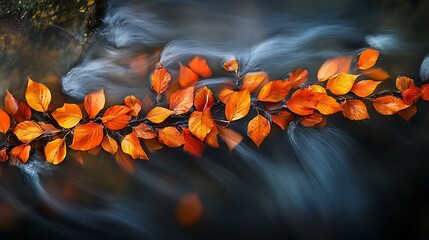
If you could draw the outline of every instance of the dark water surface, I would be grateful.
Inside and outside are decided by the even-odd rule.
[[[194,159],[180,150],[165,149],[150,155],[150,161],[137,161],[136,175],[131,175],[121,169],[108,154],[102,153],[89,159],[82,165],[70,156],[60,166],[52,166],[36,155],[25,165],[1,164],[0,172],[0,238],[57,238],[228,239],[429,239],[429,104],[419,101],[417,115],[408,123],[396,116],[380,116],[372,110],[369,120],[357,122],[345,120],[341,115],[328,117],[328,126],[323,129],[306,128],[293,123],[285,133],[276,128],[258,149],[247,139],[230,154],[225,145],[218,149],[207,149],[202,159]],[[109,104],[122,102],[123,97],[132,94],[141,99],[145,96],[155,97],[149,87],[149,75],[158,61],[174,72],[179,68],[178,62],[186,62],[196,54],[206,58],[216,77],[203,81],[214,88],[233,77],[221,70],[220,63],[236,55],[243,73],[264,70],[274,79],[286,78],[289,72],[299,67],[308,68],[311,81],[316,81],[317,68],[328,58],[339,55],[354,54],[366,47],[378,48],[382,53],[379,63],[394,78],[399,75],[410,76],[418,83],[429,79],[429,59],[422,65],[429,50],[429,1],[370,0],[318,1],[311,0],[275,1],[194,1],[190,0],[164,1],[110,0],[101,28],[85,43],[72,33],[57,26],[7,20],[0,20],[0,84],[22,99],[27,76],[47,84],[53,91],[54,106],[60,105],[64,99],[80,102],[87,93],[104,87]],[[176,210],[181,198],[196,195],[204,211],[198,222],[185,227],[176,220]],[[243,124],[237,123],[231,127],[245,133]],[[379,88],[390,88],[388,81]]]

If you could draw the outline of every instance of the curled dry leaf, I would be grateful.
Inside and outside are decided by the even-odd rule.
[[[391,76],[388,73],[381,68],[374,68],[370,69],[362,71],[363,74],[367,76],[371,79],[373,80],[382,81],[387,79]]]
[[[352,88],[356,79],[359,75],[355,75],[344,73],[340,73],[334,77],[330,78],[327,83],[326,89],[329,89],[333,94],[338,95],[343,95],[349,92]]]
[[[332,97],[325,94],[322,94],[316,107],[316,111],[317,109],[321,114],[326,115],[330,115],[335,113],[341,111],[341,107],[339,103]]]
[[[175,112],[163,107],[155,107],[146,115],[146,119],[154,123],[161,123],[171,115]]]
[[[206,109],[210,109],[212,108],[214,104],[214,100],[213,95],[210,89],[205,86],[199,91],[198,91],[196,95],[195,94],[194,104],[197,111],[202,111]]]
[[[270,122],[264,117],[258,114],[258,115],[251,120],[249,121],[248,126],[248,132],[247,130],[248,135],[259,148],[260,145],[270,132],[271,128]]]
[[[148,158],[146,154],[141,146],[139,141],[137,137],[134,133],[130,133],[124,137],[121,143],[121,148],[123,152],[128,154],[134,159],[140,158],[141,159],[148,160]]]
[[[413,105],[409,107],[398,112],[397,114],[402,118],[408,122],[417,112],[417,109],[415,105]]]
[[[157,67],[154,71],[151,76],[151,82],[153,90],[159,94],[161,94],[164,92],[165,92],[168,87],[171,80],[171,76],[169,72],[160,64],[159,63]]]
[[[286,97],[289,93],[291,89],[291,82],[288,80],[274,80],[264,85],[258,95],[258,96],[257,100],[267,102],[279,102],[285,99]]]
[[[105,98],[104,89],[102,89],[97,92],[90,93],[85,97],[84,102],[84,107],[90,118],[95,118],[98,113],[104,108],[105,104]]]
[[[243,137],[238,133],[233,130],[228,128],[224,128],[218,127],[219,134],[222,139],[227,145],[230,151],[232,151],[243,139]]]
[[[65,103],[63,107],[56,109],[53,113],[52,111],[52,115],[59,125],[64,128],[71,128],[77,125],[82,118],[82,112],[78,105]]]
[[[69,148],[71,148],[75,150],[85,151],[97,147],[102,142],[103,138],[103,129],[104,129],[103,125],[91,122],[85,124],[79,125],[75,127],[74,132],[73,141]]]
[[[360,97],[366,97],[373,93],[377,87],[381,82],[379,81],[367,80],[363,80],[354,84],[351,90],[353,93]]]
[[[169,101],[170,101],[170,109],[174,111],[175,114],[183,114],[187,112],[191,109],[193,105],[194,93],[194,86],[179,90],[172,94]]]
[[[189,68],[185,66],[180,63],[179,78],[179,82],[180,84],[183,88],[194,85],[199,79],[198,75],[192,70]]]
[[[105,127],[112,130],[119,130],[125,128],[128,124],[131,119],[131,114],[130,116],[131,109],[125,106],[120,105],[116,105],[111,107],[110,107],[106,110],[101,119]]]
[[[254,91],[260,84],[264,82],[268,82],[269,78],[267,74],[267,73],[261,71],[259,72],[254,72],[246,74],[242,80],[242,85],[241,90],[243,90],[247,89],[249,92],[250,93]]]
[[[238,62],[235,58],[231,58],[231,59],[223,63],[223,68],[228,71],[233,71],[237,73],[239,68]]]
[[[17,101],[11,93],[7,90],[6,91],[6,95],[4,100],[5,104],[5,108],[4,108],[7,113],[12,116],[18,111],[19,107],[18,101]]]
[[[214,126],[215,125],[211,115],[211,113],[209,109],[207,109],[201,112],[199,111],[194,111],[190,116],[188,124],[189,126],[190,131],[199,139],[203,141],[210,132]]]
[[[10,152],[10,156],[13,158],[15,158],[24,163],[26,163],[28,160],[30,155],[31,145],[30,145],[25,144],[14,147]]]
[[[201,140],[197,138],[192,134],[188,128],[182,128],[182,134],[184,142],[183,150],[196,157],[201,157],[203,153],[204,149],[204,144]]]
[[[405,104],[409,105],[413,104],[419,100],[421,95],[421,91],[420,88],[419,88],[414,85],[414,81],[413,80],[410,84],[409,88],[403,91],[402,94],[402,98],[405,103]]]
[[[9,129],[10,127],[10,118],[6,112],[0,109],[0,132],[5,134]]]
[[[48,142],[44,149],[45,157],[47,161],[54,164],[58,164],[62,162],[65,159],[67,150],[66,151],[66,146],[64,138],[58,138],[58,139]]]
[[[104,138],[102,142],[102,147],[105,151],[110,153],[114,155],[117,152],[118,148],[118,144],[115,139],[114,139],[107,134]]]
[[[156,134],[154,130],[146,124],[144,123],[140,123],[138,126],[132,127],[133,131],[136,135],[138,138],[147,139],[152,139],[156,137]]]
[[[286,130],[290,122],[293,122],[291,121],[295,120],[295,115],[287,111],[282,111],[277,114],[271,114],[272,123],[273,122],[279,126],[282,130]]]
[[[314,112],[313,114],[306,116],[304,116],[301,120],[301,124],[306,127],[312,127],[323,122],[325,118],[324,117],[324,116],[317,112]]]
[[[43,130],[41,128],[36,122],[30,121],[23,121],[25,122],[18,123],[14,129],[14,133],[18,138],[21,142],[27,143],[32,141],[38,137],[43,134]]]
[[[28,78],[28,82],[25,95],[26,100],[29,106],[36,111],[41,112],[47,112],[49,105],[51,101],[51,93],[49,89],[43,84],[37,83]]]
[[[212,72],[209,67],[205,59],[195,56],[189,63],[188,65],[190,69],[191,69],[200,76],[204,78],[209,78],[212,74]]]
[[[323,94],[315,92],[307,88],[304,89],[295,91],[294,93],[288,101],[286,107],[294,113],[303,116],[312,114],[318,105],[321,97],[323,96]]]
[[[409,105],[405,104],[403,100],[390,95],[386,96],[385,96],[377,98],[373,101],[373,105],[377,112],[378,112],[383,115],[392,115],[404,109],[409,107]]]
[[[138,115],[142,108],[142,104],[140,100],[134,96],[132,95],[128,95],[124,100],[124,102],[125,106],[126,106],[131,109],[131,110],[130,114],[133,116],[138,116]]]
[[[227,120],[231,122],[240,119],[244,117],[248,114],[250,108],[251,102],[250,94],[248,90],[246,88],[245,90],[233,93],[230,98],[227,102],[225,108],[225,115]]]
[[[376,50],[372,49],[366,49],[360,54],[357,65],[359,69],[365,70],[370,68],[374,66],[376,63],[378,59],[380,52]]]
[[[410,78],[403,76],[399,76],[398,78],[397,76],[396,82],[396,86],[400,91],[404,91],[410,87],[411,82],[413,82],[414,81]]]
[[[178,147],[184,144],[183,136],[182,135],[177,128],[173,127],[168,127],[160,129],[159,128],[158,135],[158,140],[163,144],[170,147]]]
[[[323,65],[322,65],[318,71],[317,75],[319,82],[322,82],[327,80],[334,75],[340,73],[348,73],[350,69],[351,63],[353,59],[353,56],[347,56],[343,57],[338,57],[331,59],[326,60]]]
[[[357,99],[352,99],[354,100],[346,100],[342,103],[343,113],[344,117],[345,117],[351,120],[361,120],[369,118],[368,112],[366,106],[362,101]]]
[[[298,88],[308,80],[308,71],[305,69],[298,69],[290,73],[290,76],[288,80],[291,82],[291,88],[295,89]]]

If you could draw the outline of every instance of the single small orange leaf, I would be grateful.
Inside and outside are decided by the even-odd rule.
[[[414,81],[411,81],[409,88],[403,91],[402,92],[402,98],[405,104],[410,105],[415,103],[419,100],[421,95],[421,91],[420,88],[419,88],[414,85]]]
[[[102,124],[98,124],[93,122],[88,123],[76,126],[74,130],[73,142],[70,146],[71,149],[83,151],[89,150],[96,147],[102,142],[103,138],[103,131],[104,127]]]
[[[19,101],[19,106],[18,110],[13,117],[14,117],[17,122],[21,122],[26,120],[30,120],[31,118],[31,110],[29,106],[24,102]]]
[[[0,132],[5,134],[8,131],[10,127],[10,118],[8,114],[4,111],[0,109]]]
[[[131,114],[130,116],[131,109],[125,106],[121,105],[116,105],[111,107],[110,107],[106,110],[101,119],[106,128],[113,130],[119,130],[125,128],[128,124],[131,119]]]
[[[187,112],[191,109],[193,105],[194,93],[194,87],[192,86],[187,88],[179,90],[172,94],[169,101],[170,101],[170,109],[174,111],[175,114],[183,114]]]
[[[306,116],[304,116],[301,120],[301,124],[306,127],[312,127],[317,125],[318,124],[323,122],[325,118],[324,117],[324,116],[317,112],[314,113],[310,115]]]
[[[51,93],[49,89],[43,84],[37,83],[31,80],[31,78],[28,78],[28,82],[26,91],[25,96],[27,102],[30,107],[36,111],[41,112],[47,112],[49,104],[50,104],[51,100]]]
[[[185,66],[184,66],[180,63],[179,62],[180,66],[179,77],[179,82],[180,84],[183,88],[194,85],[199,79],[198,75],[192,70],[189,68]]]
[[[211,116],[211,113],[209,109],[207,109],[201,112],[199,111],[194,111],[190,116],[188,124],[190,130],[196,137],[202,141],[204,141],[204,140],[207,135],[211,131],[215,124]]]
[[[212,72],[207,64],[206,60],[197,56],[195,56],[189,63],[188,65],[190,68],[191,69],[200,76],[204,78],[209,78],[212,74]]]
[[[208,146],[215,148],[219,148],[218,135],[219,133],[218,128],[218,127],[215,123],[215,125],[210,132],[206,137],[204,141]]]
[[[374,68],[370,69],[362,71],[363,74],[367,76],[371,79],[373,80],[382,81],[387,79],[391,76],[388,73],[381,68]]]
[[[30,155],[31,145],[24,144],[14,147],[10,152],[10,156],[17,159],[22,162],[25,163],[28,161]]]
[[[290,73],[290,76],[288,80],[291,82],[291,88],[294,89],[298,88],[308,80],[308,71],[305,69],[298,69]]]
[[[64,128],[71,128],[77,125],[82,118],[82,112],[79,106],[75,104],[71,104],[65,103],[63,107],[56,109],[53,113],[52,111],[52,115],[59,125]]]
[[[184,144],[183,136],[182,135],[177,128],[173,127],[167,127],[165,128],[159,129],[158,134],[158,138],[161,143],[167,146],[172,147],[178,147]]]
[[[344,73],[339,73],[338,75],[329,79],[326,86],[326,89],[329,89],[333,94],[338,95],[343,95],[349,92],[352,88],[356,79],[359,75],[355,75]]]
[[[18,137],[19,140],[25,143],[31,142],[32,141],[38,137],[43,134],[43,130],[41,128],[36,122],[30,121],[25,121],[17,124],[14,130],[14,134]]]
[[[244,117],[248,114],[250,108],[251,100],[249,91],[246,88],[245,90],[233,93],[230,98],[227,102],[225,108],[225,115],[228,121],[234,121],[240,119]]]
[[[225,104],[229,99],[231,96],[235,91],[229,88],[225,88],[221,90],[218,95],[219,100]]]
[[[354,84],[351,90],[353,93],[360,97],[366,97],[373,93],[377,87],[381,82],[381,81],[366,80],[362,80]]]
[[[274,80],[264,85],[258,95],[258,96],[257,100],[267,102],[279,102],[285,99],[288,94],[289,94],[291,87],[291,82],[288,80]]]
[[[238,62],[235,58],[231,58],[231,59],[225,62],[223,62],[223,66],[225,70],[230,71],[230,72],[233,71],[237,73],[238,72],[238,68],[239,68]]]
[[[184,145],[183,150],[196,157],[201,157],[203,153],[204,149],[204,144],[201,140],[197,138],[192,134],[188,128],[182,128],[182,134],[184,141]]]
[[[47,143],[47,144],[44,149],[45,157],[47,161],[54,164],[58,164],[62,162],[65,159],[66,155],[66,144],[64,138],[59,138]]]
[[[429,99],[429,84],[423,84],[421,87],[421,98],[426,101],[428,101]]]
[[[322,93],[326,94],[327,92],[325,88],[319,85],[312,85],[308,87],[308,89],[314,92],[318,93]]]
[[[374,66],[376,63],[380,54],[380,52],[376,50],[372,49],[366,49],[360,54],[357,65],[359,69],[365,70],[370,68]]]
[[[258,149],[260,145],[270,132],[271,128],[270,122],[264,117],[258,114],[258,115],[251,120],[249,121],[248,126],[248,132],[247,130],[248,135],[258,147]]]
[[[134,96],[132,95],[128,95],[124,100],[124,102],[125,106],[126,106],[131,109],[131,110],[130,114],[133,116],[138,116],[138,115],[142,108],[142,104],[140,100]]]
[[[102,142],[102,147],[105,151],[110,153],[114,155],[117,152],[118,148],[118,144],[115,139],[114,139],[107,134],[104,138]]]
[[[404,76],[399,76],[398,78],[397,76],[396,82],[396,86],[400,91],[404,91],[410,87],[411,82],[415,82],[412,79]]]
[[[163,107],[155,107],[146,115],[146,119],[154,123],[161,123],[171,115],[175,112]]]
[[[294,114],[287,111],[283,111],[277,114],[271,114],[271,118],[273,122],[279,126],[282,130],[286,130],[290,122],[291,122],[296,119]]]
[[[58,129],[51,124],[49,124],[42,122],[38,122],[38,124],[41,128],[42,129],[44,134],[55,134],[61,131],[61,130]]]
[[[405,104],[403,100],[393,96],[389,95],[377,98],[373,101],[373,105],[374,107],[377,111],[378,112],[383,115],[392,115],[404,109],[409,107],[409,105]]]
[[[134,133],[130,133],[124,137],[121,143],[121,148],[123,152],[128,154],[134,159],[140,158],[141,159],[148,160],[148,157],[141,146],[138,138]]]
[[[346,100],[342,103],[343,113],[344,117],[345,117],[351,120],[361,120],[369,118],[369,115],[365,104],[360,100],[356,99],[351,99],[353,100]]]
[[[241,90],[243,90],[247,89],[249,92],[250,93],[254,91],[260,84],[264,82],[268,82],[269,78],[267,74],[267,73],[261,71],[259,72],[254,72],[246,74],[242,80],[242,85]]]
[[[324,94],[320,97],[320,99],[318,105],[316,106],[316,110],[318,110],[321,114],[326,115],[330,115],[335,113],[341,111],[341,107],[339,103],[336,100],[336,99],[328,95]]]
[[[228,128],[224,128],[218,127],[219,134],[222,139],[227,145],[230,151],[232,151],[243,139],[243,137],[238,133],[233,130]]]
[[[302,116],[312,114],[316,108],[324,94],[316,92],[313,91],[308,88],[304,88],[306,89],[301,89],[294,92],[294,93],[288,101],[286,107],[294,113]]]
[[[413,105],[409,107],[398,112],[397,113],[399,116],[408,122],[417,112],[417,109],[415,105]]]
[[[104,89],[102,89],[97,92],[90,93],[85,97],[84,102],[84,107],[90,118],[95,118],[98,113],[104,108],[105,104],[105,98]]]
[[[156,137],[156,135],[155,131],[146,124],[144,123],[140,123],[138,126],[132,127],[133,131],[136,135],[138,138],[147,139],[152,139]]]
[[[213,95],[210,89],[205,86],[202,89],[196,93],[194,101],[194,104],[197,111],[202,111],[206,109],[210,109],[212,108],[214,104],[214,100]]]
[[[171,76],[167,69],[166,69],[160,64],[158,64],[157,68],[154,70],[151,76],[151,82],[153,90],[159,94],[161,94],[166,91],[166,90],[168,87],[171,80]]]
[[[339,57],[338,57],[331,59],[326,60],[322,66],[320,68],[317,75],[319,82],[322,82],[327,80],[334,75],[340,73],[348,73],[350,69],[351,63],[354,57],[350,56],[341,57],[343,56]]]
[[[12,116],[13,115],[18,111],[19,107],[18,101],[17,101],[11,93],[7,90],[6,91],[6,95],[4,100],[5,104],[5,108],[4,108],[7,113]]]

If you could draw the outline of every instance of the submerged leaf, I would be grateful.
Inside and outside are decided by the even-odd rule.
[[[242,80],[242,85],[241,90],[243,90],[247,89],[249,92],[250,93],[254,91],[261,83],[266,82],[269,80],[267,73],[260,71],[262,72],[254,72],[246,74]]]
[[[183,88],[194,85],[199,79],[198,75],[192,70],[189,68],[181,64],[180,65],[179,78],[179,82],[180,84]]]
[[[184,145],[183,150],[196,157],[201,157],[203,153],[204,149],[204,144],[201,140],[197,138],[192,134],[188,128],[182,128],[182,134],[184,141]]]
[[[347,57],[338,57],[331,59],[326,60],[322,66],[320,68],[317,75],[319,82],[322,82],[327,80],[334,75],[340,73],[348,73],[350,69],[351,63],[354,57],[350,56],[345,56]]]
[[[230,151],[232,151],[243,139],[243,137],[238,133],[231,129],[227,128],[222,128],[220,127],[218,128],[219,134],[222,139],[227,145]]]
[[[287,80],[291,82],[291,88],[295,89],[298,88],[308,80],[308,71],[305,69],[298,69],[290,73],[290,78]]]

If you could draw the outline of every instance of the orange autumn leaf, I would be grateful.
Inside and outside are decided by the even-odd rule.
[[[17,159],[22,162],[25,163],[28,161],[30,155],[31,145],[24,144],[14,147],[10,152],[10,156]]]
[[[352,88],[356,79],[359,75],[355,75],[344,73],[339,73],[339,74],[329,79],[326,86],[326,89],[330,90],[333,94],[338,95],[343,95],[349,92]]]
[[[218,94],[218,96],[219,100],[225,104],[229,99],[231,96],[235,91],[229,88],[225,88],[221,90]]]
[[[131,114],[130,116],[131,109],[125,106],[120,105],[117,105],[110,107],[106,110],[101,119],[101,120],[106,128],[113,130],[119,130],[125,128],[128,124],[131,119]]]
[[[354,84],[351,90],[353,93],[360,97],[366,97],[373,93],[377,87],[381,82],[380,81],[366,80],[362,80]]]
[[[260,145],[270,132],[271,128],[270,122],[264,117],[258,114],[258,115],[248,122],[248,129],[247,133],[248,135],[258,147],[258,149]]]
[[[377,98],[373,101],[373,105],[377,112],[378,112],[383,115],[392,115],[404,109],[409,107],[409,105],[405,104],[403,100],[390,95],[386,96],[385,96]]]
[[[324,116],[317,112],[316,112],[312,114],[304,117],[301,120],[301,124],[306,127],[312,127],[317,125],[318,124],[323,122],[324,120]]]
[[[8,156],[6,147],[2,148],[0,150],[0,162],[4,162],[8,160],[9,158],[9,154]]]
[[[295,89],[298,88],[308,80],[308,71],[305,69],[298,69],[290,73],[290,76],[288,80],[291,82],[291,88]]]
[[[316,108],[319,103],[320,98],[324,95],[313,91],[308,88],[304,89],[295,91],[294,93],[288,101],[286,107],[294,113],[302,116],[312,114]]]
[[[398,112],[397,114],[402,118],[408,122],[417,112],[417,109],[415,105],[413,105],[409,107]]]
[[[238,68],[239,68],[238,62],[235,58],[231,58],[231,59],[223,63],[223,68],[228,71],[233,71],[237,73],[238,72]]]
[[[207,135],[211,131],[214,126],[214,122],[211,116],[211,113],[209,109],[207,109],[201,112],[199,111],[194,111],[190,116],[188,124],[190,130],[196,137],[202,141],[204,141],[204,140]]]
[[[204,144],[201,140],[197,138],[192,134],[188,128],[182,128],[182,134],[184,141],[184,145],[183,150],[196,157],[201,157],[204,150],[205,145]]]
[[[184,144],[183,136],[182,135],[177,128],[173,127],[168,127],[160,129],[159,128],[158,135],[158,140],[163,144],[170,147],[178,147]]]
[[[141,159],[148,160],[148,157],[141,146],[138,138],[134,133],[130,133],[124,137],[121,143],[121,148],[123,152],[128,154],[134,159],[140,158]]]
[[[74,132],[73,141],[69,148],[71,148],[75,150],[85,151],[97,147],[102,142],[103,138],[103,131],[104,127],[102,124],[92,123],[94,122],[90,122],[85,124],[79,125],[75,127]]]
[[[344,117],[345,117],[351,120],[361,120],[369,118],[368,112],[365,104],[360,100],[356,99],[351,99],[353,100],[346,100],[342,103],[343,113]]]
[[[161,94],[166,91],[166,90],[168,87],[171,80],[171,76],[167,69],[166,69],[160,64],[158,64],[157,68],[154,70],[151,76],[151,83],[153,90],[159,94]]]
[[[134,96],[132,95],[128,95],[124,100],[124,102],[125,106],[126,106],[131,109],[131,110],[130,114],[133,116],[138,116],[138,115],[142,108],[142,104],[140,100]]]
[[[196,192],[190,192],[181,197],[180,200],[177,205],[176,210],[176,220],[180,225],[187,226],[191,226],[197,223],[201,218],[203,214],[203,205],[198,193]]]
[[[291,122],[295,119],[295,115],[287,111],[283,111],[277,114],[271,114],[271,118],[273,122],[279,126],[282,130],[286,130],[290,122]]]
[[[4,111],[0,109],[0,132],[5,134],[8,131],[10,127],[10,118],[8,114]]]
[[[366,49],[360,54],[357,65],[359,69],[365,70],[370,68],[374,66],[376,63],[380,54],[380,52],[376,50],[372,49]]]
[[[58,129],[51,124],[49,124],[42,122],[38,122],[38,124],[41,128],[42,129],[44,134],[54,134],[59,132],[62,131]]]
[[[107,134],[106,134],[102,142],[102,147],[105,151],[110,153],[114,155],[117,152],[118,148],[118,144],[115,139],[114,139]]]
[[[207,64],[206,60],[197,56],[195,56],[189,63],[188,65],[190,69],[191,69],[200,76],[204,78],[209,78],[212,74],[212,72]]]
[[[234,92],[231,96],[229,100],[227,102],[225,106],[225,115],[227,120],[231,122],[240,119],[244,117],[248,114],[250,108],[251,100],[249,91],[246,88],[244,91]]]
[[[257,101],[271,102],[279,102],[285,99],[286,97],[289,93],[291,89],[291,82],[287,80],[276,80],[268,83],[263,86],[258,95]]]
[[[19,101],[19,106],[18,110],[13,117],[14,117],[17,122],[21,122],[26,120],[30,120],[31,118],[31,110],[29,106],[24,102]]]
[[[419,88],[414,85],[414,81],[411,81],[409,88],[403,91],[401,95],[402,95],[402,98],[405,103],[405,104],[410,105],[415,103],[419,99],[421,95],[421,91],[420,88]]]
[[[169,101],[170,103],[170,109],[174,111],[175,114],[183,114],[187,112],[191,109],[193,105],[194,95],[194,86],[179,90],[172,94]]]
[[[105,105],[105,98],[104,89],[102,89],[97,92],[90,93],[85,97],[84,102],[84,107],[90,118],[94,118],[104,107]]]
[[[64,103],[63,107],[56,109],[53,113],[52,111],[52,115],[59,125],[64,128],[71,128],[77,125],[82,118],[82,112],[79,106],[75,104],[72,104]]]
[[[363,74],[367,76],[373,80],[382,81],[387,79],[391,76],[388,73],[381,68],[373,68],[371,69],[370,69],[362,71]]]
[[[396,82],[396,86],[400,91],[404,91],[410,87],[411,82],[413,82],[414,81],[410,78],[403,76],[399,76],[398,78],[397,76]]]
[[[314,92],[318,93],[322,93],[326,94],[327,92],[325,88],[319,85],[312,85],[308,87],[308,89]]]
[[[215,125],[210,132],[206,137],[204,141],[208,146],[215,148],[219,148],[218,135],[219,133],[218,128],[218,127],[215,123]]]
[[[326,115],[330,115],[335,113],[341,111],[341,107],[339,103],[336,100],[336,99],[328,95],[324,94],[320,97],[318,105],[316,106],[316,110],[318,110],[321,114]]]
[[[145,118],[150,121],[154,123],[161,123],[171,115],[175,112],[163,107],[155,107],[147,114]]]
[[[4,108],[7,113],[12,116],[13,115],[18,111],[19,107],[18,101],[17,101],[11,93],[7,90],[6,91],[6,95],[4,101],[5,103]]]
[[[425,84],[421,86],[421,98],[426,101],[428,101],[429,99],[429,84]]]
[[[156,137],[156,135],[155,131],[146,124],[145,123],[141,123],[137,126],[132,127],[133,131],[136,135],[138,138],[147,139],[152,139]]]
[[[47,161],[54,164],[58,164],[60,163],[65,159],[67,150],[66,149],[66,144],[64,138],[59,138],[47,143],[47,144],[44,149],[45,157]]]
[[[49,89],[43,84],[37,83],[31,80],[31,78],[28,78],[28,82],[26,91],[25,96],[27,102],[30,107],[36,111],[41,112],[47,112],[49,104],[50,104],[51,100],[51,93]]]
[[[346,56],[344,57],[338,57],[331,59],[326,60],[323,65],[319,68],[317,75],[319,82],[322,82],[327,80],[334,75],[340,73],[345,73],[349,72],[351,64],[353,57],[351,56]]]
[[[14,130],[14,134],[18,137],[19,140],[25,143],[27,143],[32,141],[38,137],[43,134],[43,130],[41,128],[37,123],[30,121],[25,121],[17,124]]]
[[[231,152],[243,139],[243,137],[238,133],[231,129],[227,128],[223,128],[219,127],[218,129],[220,137],[221,137],[224,142],[225,142]]]
[[[198,75],[192,70],[189,68],[179,63],[180,64],[179,77],[179,82],[180,84],[183,88],[194,85],[199,79]]]
[[[259,72],[254,72],[246,74],[242,80],[242,85],[241,90],[243,90],[247,89],[249,92],[250,93],[254,91],[261,83],[266,82],[269,80],[267,73],[261,71]]]
[[[202,111],[206,109],[210,109],[212,108],[214,104],[214,100],[213,95],[210,89],[205,86],[200,91],[199,90],[195,96],[194,103],[194,104],[197,111]]]

